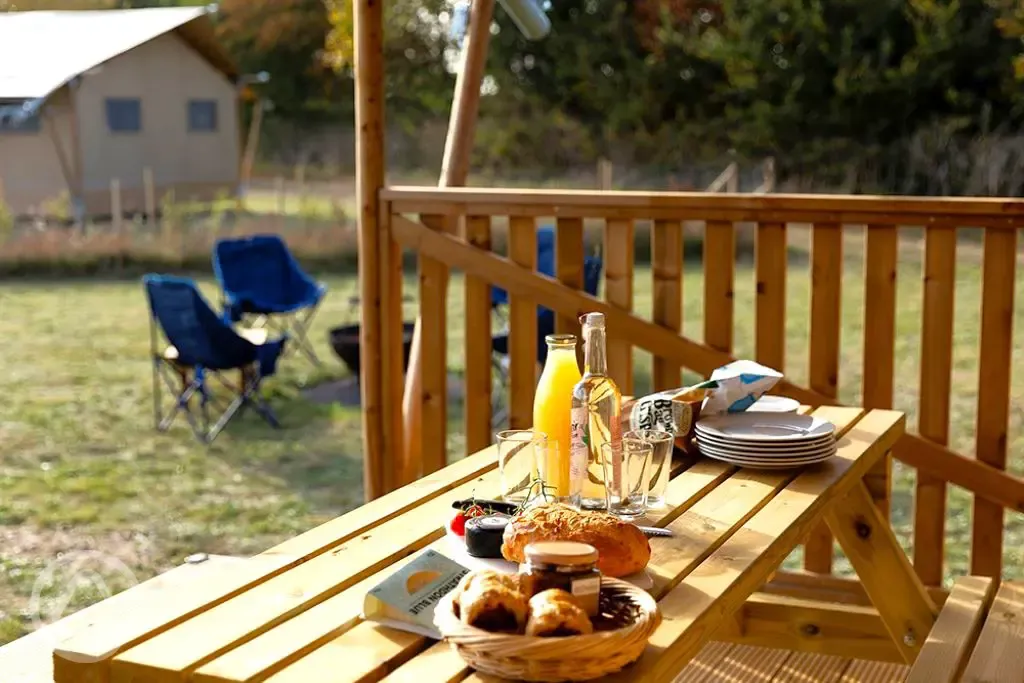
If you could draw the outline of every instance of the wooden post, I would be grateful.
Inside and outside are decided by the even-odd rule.
[[[463,186],[467,179],[482,82],[490,37],[490,26],[493,14],[494,0],[473,0],[469,25],[462,53],[462,62],[458,73],[443,158],[439,187]],[[422,400],[421,355],[421,320],[417,318],[413,336],[403,401],[405,435],[403,461],[400,470],[406,472],[416,472],[421,455],[420,446]]]
[[[145,167],[143,171],[144,201],[144,208],[146,213],[148,226],[154,226],[156,223],[156,208],[155,191],[153,173],[151,168]]]
[[[381,496],[388,488],[386,480],[389,454],[384,452],[383,379],[383,359],[381,351],[381,312],[380,243],[378,237],[379,194],[385,180],[383,38],[383,0],[355,0],[354,9],[355,71],[357,151],[357,195],[359,199],[358,238],[358,262],[361,303],[360,309],[361,389],[364,465],[364,496],[368,500]]]

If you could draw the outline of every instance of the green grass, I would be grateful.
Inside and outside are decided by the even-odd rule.
[[[343,375],[342,367],[326,345],[327,326],[352,319],[347,297],[355,293],[354,278],[328,278],[331,293],[310,335],[327,369],[315,372],[306,361],[290,357],[272,383],[271,399],[285,428],[275,432],[250,413],[240,417],[208,448],[196,442],[182,420],[164,435],[153,430],[147,313],[140,285],[135,282],[0,283],[0,376],[3,380],[0,415],[0,644],[30,628],[27,607],[36,576],[59,552],[93,550],[115,556],[141,578],[171,567],[195,551],[236,555],[252,554],[359,504],[362,499],[359,409],[312,404],[301,397],[302,386]],[[95,597],[76,594],[71,609],[85,605]]]
[[[311,335],[326,368],[318,372],[297,357],[284,362],[280,373],[270,384],[271,398],[285,429],[269,429],[251,414],[240,417],[209,448],[196,443],[183,423],[162,434],[153,430],[146,308],[138,282],[0,282],[0,573],[0,645],[32,629],[31,598],[45,569],[61,552],[93,550],[117,559],[140,580],[171,567],[193,552],[253,554],[359,504],[362,499],[360,417],[358,409],[313,404],[302,397],[301,388],[345,374],[325,343],[328,326],[355,319],[347,300],[356,291],[354,275],[327,278],[331,291]],[[977,345],[979,329],[980,270],[976,253],[965,247],[957,272],[954,386],[950,443],[963,454],[972,453],[977,389]],[[921,245],[907,241],[899,273],[896,407],[908,411],[913,427],[918,396],[921,304]],[[843,283],[840,399],[855,405],[860,396],[863,312],[863,267],[856,233],[850,233]],[[788,276],[787,375],[806,384],[810,285],[806,262],[794,258]],[[948,575],[967,571],[971,495],[951,488],[947,529]],[[753,274],[749,262],[737,267],[735,294],[735,350],[740,357],[753,355]],[[703,277],[699,262],[687,261],[684,285],[684,335],[701,340]],[[1013,373],[1010,436],[1011,470],[1024,473],[1024,375]],[[909,546],[914,472],[897,466],[893,518],[902,541]],[[455,372],[463,366],[462,281],[457,275],[450,286],[449,362]],[[1005,564],[1009,576],[1024,574],[1024,526],[1018,513],[1008,513]],[[638,266],[635,275],[636,311],[647,318],[652,308],[650,268]],[[103,589],[76,589],[65,614],[122,587],[114,571]],[[462,453],[461,402],[452,402],[448,446],[453,456]],[[636,392],[650,389],[650,355],[636,352]],[[59,586],[43,585],[44,610],[59,594]],[[1016,282],[1018,301],[1024,301],[1024,282]],[[1023,349],[1016,344],[1014,361],[1019,366]],[[203,284],[212,301],[214,291],[208,282]],[[1020,326],[1024,306],[1015,311]],[[414,294],[414,277],[405,286]]]

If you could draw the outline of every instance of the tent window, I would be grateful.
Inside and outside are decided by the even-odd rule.
[[[112,132],[141,132],[141,101],[137,98],[107,98],[106,103],[106,116],[108,129]]]
[[[22,118],[20,114],[17,116],[0,112],[0,133],[38,133],[41,129],[41,117],[37,114],[30,116],[26,118]]]
[[[188,102],[188,128],[190,132],[215,132],[217,129],[217,102],[214,100],[203,100],[193,99]]]

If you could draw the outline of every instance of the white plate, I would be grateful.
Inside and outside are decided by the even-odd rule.
[[[787,413],[792,414],[797,412],[800,407],[800,403],[793,399],[787,397],[771,395],[764,395],[747,408],[745,412],[778,413]]]
[[[790,449],[780,449],[769,451],[747,448],[736,448],[729,445],[723,445],[707,441],[703,439],[696,439],[698,448],[714,450],[723,453],[733,454],[739,457],[768,460],[789,459],[802,459],[816,456],[823,453],[834,453],[836,449],[835,441],[812,448]]]
[[[835,426],[830,422],[811,416],[791,414],[763,413],[748,413],[744,412],[710,417],[699,420],[695,428],[698,434],[706,434],[732,441],[783,443],[796,443],[814,441],[825,436],[834,434]]]
[[[835,447],[836,439],[829,437],[812,441],[800,441],[796,444],[786,443],[752,443],[748,441],[733,441],[704,434],[698,434],[695,442],[715,447],[722,450],[768,457],[784,454],[798,454],[811,453]]]
[[[448,547],[440,551],[449,558],[470,570],[487,569],[512,574],[518,571],[518,564],[503,559],[489,558],[477,558],[468,553],[463,538],[454,533],[446,523],[445,528]],[[643,590],[651,590],[654,586],[653,578],[646,569],[641,572],[620,578]]]
[[[777,462],[769,461],[760,461],[751,463],[734,460],[725,456],[718,456],[708,453],[704,454],[713,460],[717,460],[727,464],[754,470],[794,470],[798,468],[825,462],[829,459],[823,458],[819,460],[814,460],[804,463]]]
[[[744,466],[790,467],[796,467],[824,461],[829,459],[833,456],[827,454],[813,459],[797,460],[764,460],[737,458],[728,454],[712,451],[701,451],[702,454],[708,457]]]
[[[739,456],[725,451],[699,446],[699,451],[704,455],[711,458],[746,467],[781,468],[799,467],[824,461],[834,456],[834,451],[825,451],[810,457],[788,458],[764,458]]]

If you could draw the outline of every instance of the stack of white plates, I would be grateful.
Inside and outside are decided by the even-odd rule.
[[[754,413],[745,412],[703,418],[695,426],[697,446],[700,452],[706,456],[738,466],[765,469],[781,469],[799,467],[824,461],[836,453],[835,427],[832,423],[815,417],[784,413]]]

